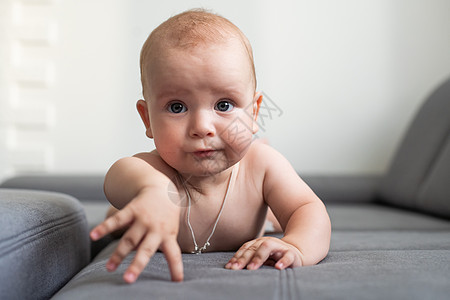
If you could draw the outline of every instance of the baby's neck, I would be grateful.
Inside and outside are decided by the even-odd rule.
[[[187,187],[190,191],[194,191],[206,197],[217,194],[217,188],[223,186],[227,186],[229,182],[232,172],[233,168],[237,168],[234,166],[219,173],[213,175],[203,176],[193,176],[189,174],[180,174],[181,178],[185,183]]]

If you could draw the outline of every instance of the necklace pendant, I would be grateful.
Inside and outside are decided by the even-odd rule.
[[[199,254],[203,252],[201,251],[206,251],[206,248],[211,245],[210,244],[209,242],[206,242],[203,247],[202,246],[199,250],[198,248]]]
[[[202,248],[199,249],[196,245],[195,248],[191,253],[194,254],[198,255],[202,253]]]

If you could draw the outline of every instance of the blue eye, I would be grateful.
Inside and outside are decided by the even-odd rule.
[[[221,101],[220,101],[216,104],[215,109],[222,112],[227,112],[233,109],[234,107],[234,105],[228,101],[224,100],[223,100]]]
[[[174,102],[174,103],[169,104],[168,109],[169,112],[177,114],[181,113],[186,111],[187,109],[183,104],[178,102]]]

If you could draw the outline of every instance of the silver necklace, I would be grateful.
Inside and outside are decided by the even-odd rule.
[[[185,184],[184,180],[182,180],[182,184],[186,193],[188,199],[187,220],[188,226],[190,230],[192,237],[194,245],[194,249],[195,250],[190,253],[197,254],[201,254],[210,244],[209,242],[214,233],[219,220],[223,211],[228,195],[233,175],[234,170],[234,166],[231,172],[226,191],[222,205],[211,232],[211,233],[207,239],[207,240],[203,246],[199,248],[197,243],[196,240],[194,232],[190,222],[191,199],[190,193],[189,192]]]

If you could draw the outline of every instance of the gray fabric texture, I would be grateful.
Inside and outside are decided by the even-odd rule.
[[[445,144],[436,158],[429,170],[427,178],[423,182],[418,192],[417,199],[417,206],[424,209],[426,211],[430,211],[438,214],[450,218],[450,134],[448,134]]]
[[[94,174],[85,176],[77,175],[58,175],[36,174],[34,175],[20,176],[11,178],[0,184],[0,188],[34,189],[59,192],[70,195],[80,200],[85,212],[89,230],[104,220],[109,206],[109,204],[103,192],[103,186],[104,176],[99,174],[94,176]],[[93,257],[113,239],[109,235],[101,240],[91,243],[91,256]]]
[[[181,283],[170,282],[170,275],[163,254],[157,252],[136,283],[131,285],[125,284],[122,279],[123,273],[132,260],[133,255],[128,256],[116,272],[108,273],[105,268],[106,261],[118,242],[111,243],[92,263],[73,278],[53,299],[121,299],[125,298],[142,299],[409,299],[447,299],[450,291],[450,231],[437,232],[430,234],[412,231],[372,231],[346,232],[334,232],[329,255],[319,265],[279,271],[271,267],[264,267],[255,271],[234,271],[224,269],[224,265],[233,256],[232,252],[207,253],[199,255],[183,254],[185,281]]]
[[[87,232],[87,225],[83,209],[77,200],[69,196],[57,193],[25,190],[0,189],[0,252],[0,299],[47,299],[57,291],[90,261],[90,248]]]
[[[91,229],[95,226],[97,225],[104,220],[108,209],[110,205],[109,202],[105,201],[105,202],[94,201],[92,202],[82,202],[81,204],[85,210],[89,228]]]
[[[400,209],[378,204],[363,203],[361,204],[350,204],[346,205],[330,204],[326,205],[331,221],[333,230],[346,230],[350,231],[355,230],[418,230],[416,231],[446,230],[450,229],[450,223],[448,220],[434,217],[433,216],[403,209]]]
[[[325,204],[337,202],[342,203],[352,203],[375,202],[377,193],[381,179],[380,175],[339,175],[332,176],[328,175],[307,175],[301,177]]]
[[[399,206],[411,208],[445,217],[450,218],[450,88],[450,78],[434,91],[420,109],[407,132],[394,158],[389,171],[383,180],[380,196],[382,201]]]
[[[64,175],[34,174],[36,175],[18,176],[5,180],[0,186],[0,188],[4,188],[27,189],[52,191],[67,194],[72,196],[83,202],[85,201],[90,202],[94,201],[107,202],[106,198],[103,191],[103,187],[104,175]]]
[[[85,201],[81,203],[86,212],[86,216],[89,230],[93,229],[97,225],[99,224],[105,219],[107,211],[110,205],[109,202],[103,202],[95,201],[91,202]],[[91,241],[91,257],[95,257],[101,250],[113,240],[113,237],[110,235],[108,235],[97,241]]]

